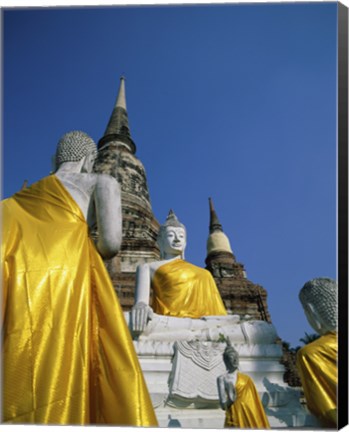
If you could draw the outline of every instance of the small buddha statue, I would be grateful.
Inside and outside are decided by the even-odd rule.
[[[337,293],[338,289],[335,281],[328,278],[317,278],[307,282],[300,291],[299,298],[301,302],[308,321],[311,326],[321,337],[301,348],[297,354],[297,365],[304,391],[305,397],[309,410],[317,417],[324,427],[337,427],[337,385],[338,381],[337,370],[337,355],[338,351],[337,334],[337,314],[338,306]]]
[[[239,363],[239,354],[230,343],[228,338],[226,349],[223,354],[223,358],[227,371],[224,375],[219,376],[217,380],[218,392],[221,407],[226,413],[224,428],[229,428],[268,429],[270,426],[258,394],[252,379],[248,376],[238,371]]]
[[[149,319],[152,319],[153,313],[174,317],[187,318],[200,318],[204,316],[227,315],[225,308],[211,273],[206,270],[184,261],[184,253],[186,245],[186,228],[177,218],[171,209],[165,222],[160,228],[158,239],[161,260],[150,263],[146,263],[138,266],[136,276],[136,285],[135,304],[131,312],[132,327],[134,332],[143,332]],[[153,290],[153,301],[151,308],[149,304],[151,286]]]

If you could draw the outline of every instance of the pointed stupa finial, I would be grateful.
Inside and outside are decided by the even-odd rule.
[[[125,79],[124,74],[120,78],[120,83],[115,105],[104,135],[99,141],[98,146],[100,148],[112,142],[117,144],[128,150],[133,154],[136,152],[136,148],[135,144],[132,139],[128,122],[128,116],[126,104]]]
[[[118,107],[122,108],[125,110],[127,110],[126,104],[125,85],[125,81],[126,79],[124,75],[123,74],[120,78],[120,83],[119,90],[115,106]]]
[[[220,223],[216,213],[213,206],[213,202],[210,196],[209,198],[210,218],[210,223],[209,230],[211,234],[216,231],[222,231],[223,233],[223,229],[221,223]]]

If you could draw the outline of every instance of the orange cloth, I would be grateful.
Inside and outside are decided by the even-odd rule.
[[[158,425],[149,395],[123,314],[104,264],[88,234],[88,226],[78,206],[56,176],[52,175],[23,190],[1,203],[3,222],[2,233],[3,305],[3,421],[11,423],[66,424],[106,424],[140,426]]]
[[[299,350],[297,354],[297,366],[299,371],[307,405],[310,411],[322,422],[325,427],[332,427],[337,428],[337,384],[338,380],[337,369],[337,356],[338,350],[337,333],[331,332],[306,345]]]
[[[258,393],[252,380],[249,376],[238,372],[235,390],[236,388],[236,400],[226,411],[226,415],[224,427],[227,428],[258,429],[269,429],[270,425],[259,397]]]
[[[176,259],[160,266],[156,271],[152,280],[153,296],[153,302],[152,307],[155,313],[162,315],[166,315],[180,317],[199,318],[203,316],[216,315],[228,315],[213,278],[210,272],[180,259]]]

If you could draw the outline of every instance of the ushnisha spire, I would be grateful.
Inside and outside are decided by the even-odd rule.
[[[171,226],[172,227],[178,227],[185,228],[183,224],[180,222],[172,209],[170,209],[168,215],[164,224],[163,223],[163,227]]]
[[[221,224],[214,209],[212,200],[209,196],[209,200],[210,218],[210,224],[209,228],[210,234],[211,234],[216,231],[219,231],[223,232],[223,229]]]
[[[119,89],[115,105],[108,124],[105,132],[103,137],[99,140],[98,147],[100,148],[112,142],[117,144],[134,154],[136,152],[136,148],[135,144],[132,139],[128,122],[128,117],[126,105],[125,78],[124,76],[121,76]]]
[[[225,234],[214,209],[212,199],[209,197],[210,219],[209,233],[210,232],[207,242],[207,255],[208,255],[214,252],[227,252],[232,255],[232,251],[228,237]]]

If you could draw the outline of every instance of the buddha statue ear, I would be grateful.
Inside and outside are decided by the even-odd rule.
[[[180,258],[183,260],[185,260],[185,251],[187,243],[186,242],[186,231],[184,227],[185,242],[184,246],[181,252]]]
[[[93,167],[96,157],[96,156],[95,152],[91,152],[84,156],[82,164],[81,172],[90,173],[93,171]]]
[[[305,308],[304,306],[304,308],[305,314],[309,323],[314,330],[321,335],[325,333],[326,333],[327,329],[324,328],[322,321],[316,309],[312,303],[307,303]]]
[[[163,237],[163,233],[161,227],[160,228],[157,238],[157,243],[159,247],[160,254],[160,258],[162,259],[164,258]]]
[[[50,172],[51,174],[57,171],[58,168],[56,162],[56,157],[57,156],[53,155],[51,157],[51,172]]]

